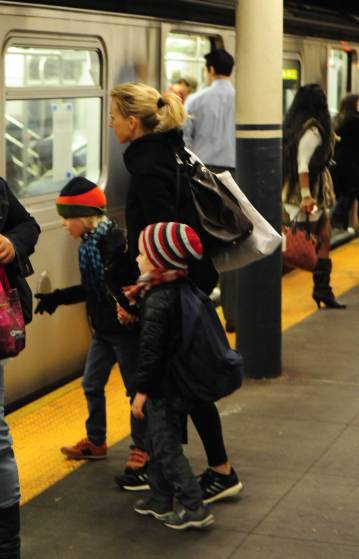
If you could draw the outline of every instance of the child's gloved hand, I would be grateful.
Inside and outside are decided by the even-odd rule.
[[[60,299],[60,290],[56,290],[50,293],[36,293],[34,298],[40,299],[35,309],[35,314],[43,314],[45,311],[49,314],[53,314],[58,306],[61,304]]]

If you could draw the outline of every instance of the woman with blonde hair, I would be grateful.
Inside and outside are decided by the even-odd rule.
[[[182,162],[189,157],[184,145],[181,127],[185,121],[186,116],[182,102],[178,97],[171,93],[161,95],[156,89],[141,83],[126,83],[115,86],[111,92],[111,126],[120,144],[130,143],[124,154],[125,165],[131,176],[131,181],[126,200],[126,219],[128,234],[128,247],[130,258],[134,264],[138,253],[138,240],[141,231],[149,224],[166,221],[178,221],[194,225],[191,221],[191,205],[182,189],[179,189],[179,167],[176,154]],[[200,478],[204,501],[208,503],[239,492],[242,486],[228,460],[225,450],[219,414],[214,403],[202,403],[194,408],[191,417],[204,445],[208,460],[209,467]],[[208,294],[212,291],[218,280],[218,275],[208,254],[205,252],[202,261],[191,264],[189,268],[189,275],[192,281]],[[136,471],[130,474],[120,475],[115,478],[119,487],[130,486],[131,479],[136,485]]]

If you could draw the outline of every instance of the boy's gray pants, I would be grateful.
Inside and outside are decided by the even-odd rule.
[[[188,412],[188,405],[179,395],[168,399],[156,399],[148,400],[146,406],[148,425],[148,450],[150,457],[148,468],[148,473],[152,496],[155,500],[173,510],[173,496],[185,507],[191,510],[197,509],[202,503],[202,492],[187,459],[183,454],[182,441],[185,423]]]
[[[19,482],[17,466],[12,448],[12,440],[9,433],[9,429],[4,417],[4,374],[3,365],[0,361],[0,508],[7,508],[12,506],[20,500]]]

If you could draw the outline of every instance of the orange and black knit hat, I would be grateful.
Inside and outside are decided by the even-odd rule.
[[[106,210],[106,197],[102,190],[94,183],[83,177],[79,176],[70,180],[61,191],[56,200],[57,210],[60,216],[66,219],[70,218],[87,217],[99,215],[103,215]]]

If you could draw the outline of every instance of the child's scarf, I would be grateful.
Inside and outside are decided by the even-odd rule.
[[[127,298],[129,299],[130,305],[135,305],[138,299],[144,297],[146,293],[152,289],[155,286],[163,283],[172,282],[182,278],[186,278],[188,275],[188,271],[181,269],[157,269],[156,269],[141,275],[138,279],[136,284],[124,287],[123,291]]]
[[[104,270],[100,252],[98,246],[100,239],[106,235],[110,229],[112,224],[110,220],[105,216],[104,219],[90,232],[83,235],[81,244],[79,250],[79,263],[81,274],[83,284],[95,290],[102,292],[106,292],[106,289],[104,281]]]

